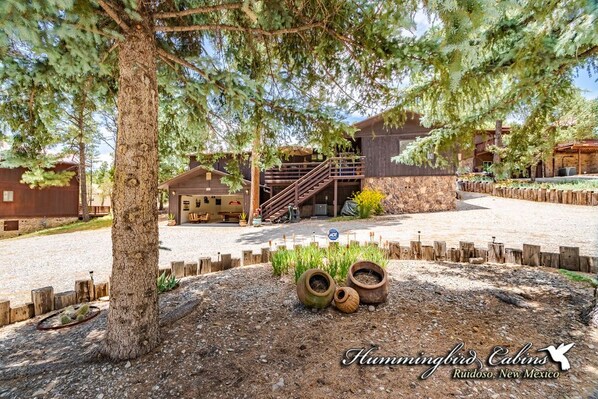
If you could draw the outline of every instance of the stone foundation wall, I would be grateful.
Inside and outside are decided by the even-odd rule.
[[[48,218],[0,218],[0,239],[12,237],[48,228],[56,227],[74,222],[78,220],[78,217],[50,217]],[[19,223],[19,229],[15,231],[4,231],[5,225],[4,221],[18,221]]]
[[[411,176],[371,178],[366,178],[364,182],[364,186],[382,191],[386,196],[382,203],[385,211],[392,214],[430,212],[452,210],[456,208],[456,176]]]

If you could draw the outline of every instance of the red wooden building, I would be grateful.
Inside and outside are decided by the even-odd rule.
[[[77,220],[79,215],[79,193],[77,175],[73,176],[68,186],[62,187],[52,187],[41,189],[32,189],[28,185],[21,183],[21,176],[26,170],[22,168],[0,168],[0,237],[7,237],[37,230],[43,228],[51,227]],[[54,167],[56,171],[70,170],[76,172],[77,164],[66,162],[60,162]]]

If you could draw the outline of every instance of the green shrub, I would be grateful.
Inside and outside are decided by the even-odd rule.
[[[158,293],[163,293],[172,290],[178,286],[180,281],[176,279],[174,275],[166,276],[166,273],[163,273],[158,277],[157,282]]]
[[[382,201],[386,196],[380,191],[374,189],[366,188],[361,191],[355,194],[352,199],[357,203],[359,216],[361,218],[369,218],[372,213],[382,213]]]

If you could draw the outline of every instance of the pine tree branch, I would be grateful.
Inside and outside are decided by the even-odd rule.
[[[272,30],[268,30],[259,28],[253,28],[222,24],[191,25],[187,26],[157,26],[153,29],[157,32],[177,32],[200,31],[222,31],[243,32],[266,36],[273,36],[298,33],[304,31],[316,28],[325,28],[325,24],[318,22],[296,27]]]
[[[99,4],[109,17],[113,19],[117,24],[125,33],[129,31],[129,26],[121,19],[113,8],[106,1],[102,0],[97,0]]]
[[[243,7],[243,3],[225,3],[223,4],[213,5],[201,7],[193,8],[185,10],[170,12],[162,12],[154,13],[153,17],[156,19],[163,19],[180,17],[199,14],[203,14],[223,10],[229,10],[240,9]]]
[[[158,47],[157,52],[160,58],[172,61],[196,72],[205,79],[209,78],[208,77],[207,73],[203,70],[189,62],[163,49],[159,48]]]

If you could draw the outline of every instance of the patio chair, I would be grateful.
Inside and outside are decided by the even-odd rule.
[[[201,223],[205,223],[209,222],[210,218],[210,214],[208,213],[204,213],[206,214],[199,215],[198,218],[198,222]]]

